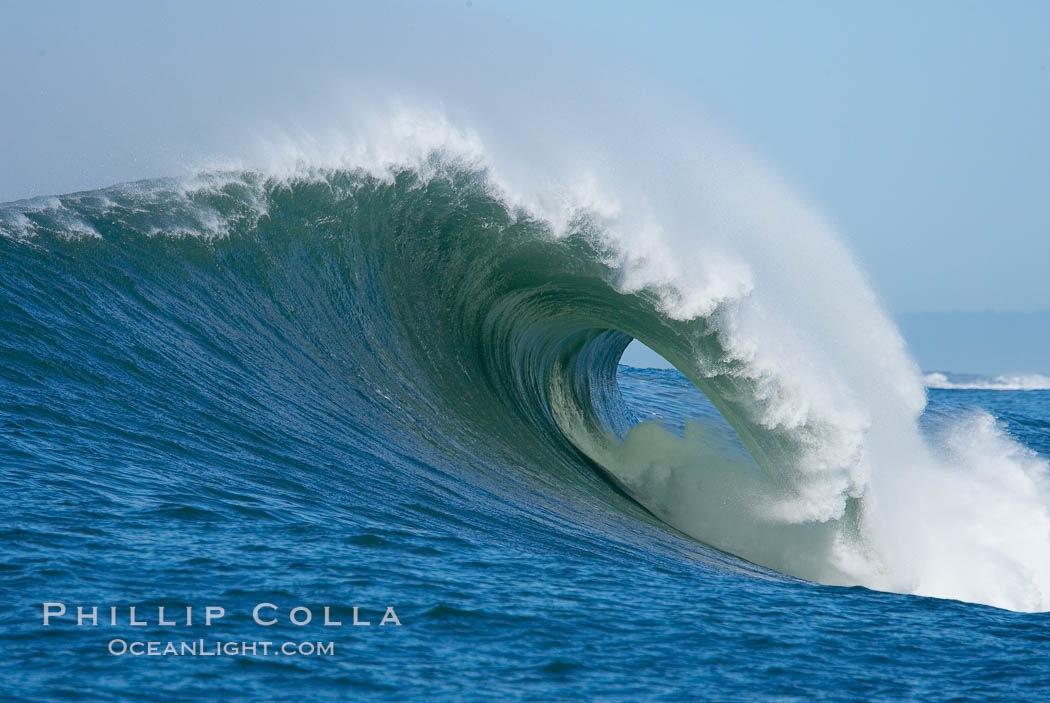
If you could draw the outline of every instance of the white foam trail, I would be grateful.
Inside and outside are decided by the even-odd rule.
[[[874,486],[870,524],[885,563],[884,580],[875,587],[982,603],[1022,611],[1044,611],[1050,608],[1050,489],[1047,462],[1009,437],[991,415],[981,412],[945,425],[934,440],[931,457],[918,456],[900,471]]]
[[[1037,374],[1003,375],[985,378],[974,378],[970,377],[951,379],[945,374],[938,372],[934,372],[924,375],[924,383],[928,388],[948,390],[990,390],[1015,391],[1050,390],[1050,377]]]

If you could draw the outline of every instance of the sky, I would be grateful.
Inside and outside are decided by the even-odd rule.
[[[587,38],[702,101],[715,118],[763,155],[832,220],[870,274],[879,293],[895,314],[955,310],[1031,311],[1050,308],[1050,2],[930,2],[912,2],[603,3],[604,11],[574,5],[570,16],[560,3],[541,3],[535,12],[557,36],[573,40],[587,27]]]
[[[0,2],[0,201],[93,188],[136,178],[175,175],[228,151],[247,134],[324,110],[355,79],[369,74],[423,79],[431,59],[464,67],[464,79],[499,86],[498,76],[484,76],[487,67],[513,65],[518,72],[554,59],[587,63],[615,84],[620,74],[696,106],[763,157],[839,230],[892,315],[966,310],[1030,312],[1050,307],[1050,2],[790,2],[488,2],[365,3],[343,2]]]

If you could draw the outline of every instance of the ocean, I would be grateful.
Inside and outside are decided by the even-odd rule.
[[[720,244],[671,248],[665,238],[631,249],[608,212],[580,207],[561,220],[493,185],[493,172],[439,152],[394,169],[312,168],[281,176],[246,169],[135,183],[0,206],[0,603],[0,695],[5,700],[745,700],[1050,700],[1050,392],[1035,382],[922,375],[861,279],[826,239],[771,238],[753,259]],[[617,363],[633,338],[645,342],[679,370],[636,369]]]

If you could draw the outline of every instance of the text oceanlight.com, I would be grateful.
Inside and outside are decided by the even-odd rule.
[[[135,640],[129,641],[118,638],[108,642],[108,650],[111,655],[120,656],[126,655],[137,656],[269,656],[273,655],[294,656],[331,656],[335,654],[335,643],[331,641],[274,642],[270,641],[209,641],[205,639],[176,641],[145,641]]]

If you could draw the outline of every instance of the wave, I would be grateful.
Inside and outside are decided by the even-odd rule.
[[[1000,375],[993,377],[983,377],[935,372],[924,375],[923,381],[927,388],[945,390],[990,390],[1015,391],[1050,390],[1050,377],[1037,374]]]
[[[439,115],[413,113],[373,121],[347,142],[320,155],[301,150],[265,169],[210,170],[190,179],[149,181],[0,207],[2,295],[19,321],[4,344],[9,357],[55,359],[91,370],[104,357],[124,355],[132,368],[150,367],[172,392],[204,392],[218,383],[242,400],[230,424],[252,422],[251,409],[276,396],[309,406],[311,368],[329,369],[386,423],[376,439],[390,452],[430,444],[459,457],[482,445],[555,490],[599,471],[661,520],[710,546],[780,572],[813,581],[967,600],[1020,610],[1050,610],[1050,500],[1046,463],[1011,440],[990,416],[966,416],[927,439],[918,428],[926,397],[920,373],[853,261],[829,228],[771,176],[742,156],[702,147],[703,159],[685,147],[673,169],[666,154],[631,154],[615,169],[606,161],[521,162]],[[634,338],[658,352],[705,394],[733,431],[697,420],[681,435],[629,415],[616,382],[617,361]],[[184,367],[178,349],[164,346],[176,329],[211,361]],[[64,346],[77,334],[95,341],[91,345]],[[404,417],[427,417],[426,423],[406,425]],[[277,348],[298,364],[278,361]]]

